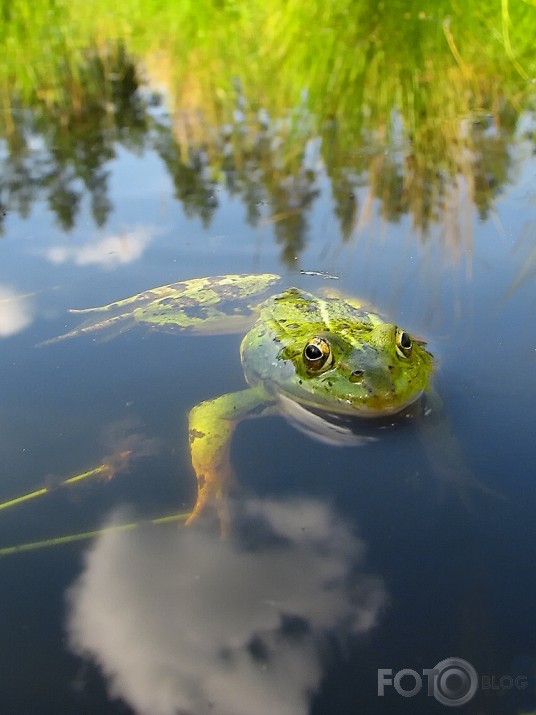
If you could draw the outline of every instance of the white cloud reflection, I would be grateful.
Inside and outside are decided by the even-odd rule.
[[[99,537],[86,556],[84,571],[69,592],[68,634],[73,651],[96,662],[108,679],[111,696],[123,698],[137,713],[149,715],[175,715],[180,712],[195,715],[305,715],[308,711],[310,694],[319,687],[325,654],[325,636],[331,634],[364,633],[374,626],[386,597],[381,580],[355,570],[363,564],[364,546],[326,505],[307,500],[291,503],[249,501],[244,505],[236,535],[225,542],[201,528],[109,532]]]
[[[4,285],[0,285],[0,337],[6,337],[18,333],[27,327],[32,321],[34,316],[31,295],[19,293],[13,289]]]
[[[105,267],[114,267],[118,265],[130,263],[138,260],[157,233],[156,227],[142,226],[120,234],[108,236],[95,241],[90,241],[81,245],[66,244],[53,246],[45,251],[45,255],[48,260],[55,264],[73,263],[79,266],[95,264]]]

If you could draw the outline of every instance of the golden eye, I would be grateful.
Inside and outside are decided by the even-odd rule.
[[[303,357],[305,366],[308,372],[315,373],[328,369],[333,364],[333,356],[331,348],[328,342],[323,338],[315,336],[309,340],[303,351]]]
[[[413,344],[410,335],[406,332],[402,330],[398,329],[396,333],[395,344],[396,342],[396,350],[398,355],[403,358],[408,358],[411,354]]]

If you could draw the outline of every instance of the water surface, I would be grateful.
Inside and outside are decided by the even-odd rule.
[[[383,3],[275,4],[270,16],[258,5],[171,9],[140,2],[122,17],[104,8],[93,16],[53,3],[27,23],[25,2],[13,3],[1,41],[11,50],[2,71],[0,296],[1,502],[46,486],[47,493],[0,510],[0,547],[38,542],[41,546],[3,555],[1,710],[7,713],[182,713],[332,715],[361,712],[439,713],[449,707],[423,690],[408,699],[389,684],[378,697],[378,669],[423,671],[450,657],[462,658],[477,670],[479,689],[458,713],[528,713],[534,711],[535,487],[534,481],[536,208],[534,144],[534,7],[522,0],[460,9],[446,2],[387,8]],[[403,327],[425,338],[439,363],[436,381],[464,460],[459,474],[437,474],[415,425],[389,433],[367,447],[339,449],[313,442],[276,416],[239,425],[231,453],[239,483],[235,535],[223,543],[209,530],[187,532],[172,523],[109,531],[85,539],[45,546],[41,541],[188,511],[196,495],[187,444],[187,412],[197,402],[245,386],[238,354],[241,336],[165,335],[137,328],[108,340],[86,336],[39,347],[80,322],[68,309],[104,304],[150,287],[198,276],[239,273],[280,272],[287,283],[313,291],[327,287],[363,297]],[[102,466],[101,473],[61,489],[63,479]]]

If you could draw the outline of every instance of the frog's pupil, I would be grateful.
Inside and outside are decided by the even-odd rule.
[[[309,344],[305,350],[305,355],[307,359],[312,360],[319,360],[322,356],[322,351],[318,346],[313,344]]]
[[[411,341],[410,337],[406,332],[402,332],[401,336],[400,337],[400,344],[402,348],[409,349],[411,346]]]

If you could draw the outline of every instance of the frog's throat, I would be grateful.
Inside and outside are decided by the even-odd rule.
[[[358,433],[352,428],[353,420],[349,420],[346,416],[314,411],[303,406],[297,402],[281,395],[279,401],[279,410],[292,425],[307,436],[322,443],[337,446],[354,446],[363,445],[369,442],[375,441],[375,437]]]

